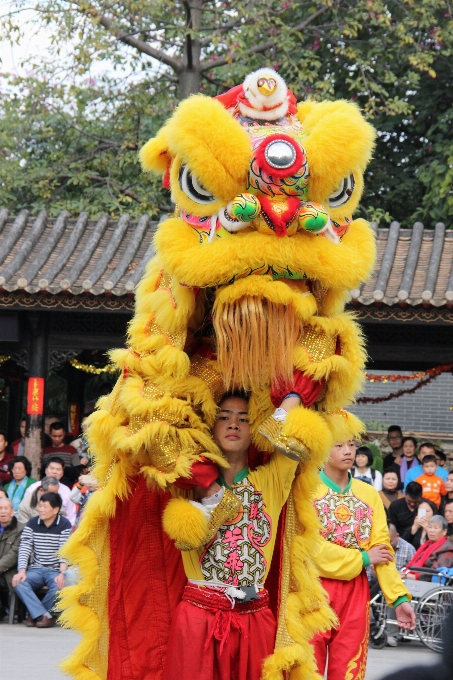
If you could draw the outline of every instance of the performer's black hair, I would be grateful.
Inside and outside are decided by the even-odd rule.
[[[224,393],[219,401],[219,407],[226,399],[231,398],[239,398],[249,402],[250,395],[244,390],[238,389],[234,390],[228,391]]]

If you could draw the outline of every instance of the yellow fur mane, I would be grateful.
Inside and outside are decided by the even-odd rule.
[[[272,361],[284,379],[292,366],[316,380],[325,380],[323,392],[313,407],[291,410],[284,428],[303,442],[312,455],[295,480],[291,500],[294,516],[286,554],[292,576],[280,622],[277,649],[264,663],[263,680],[280,680],[285,669],[293,680],[313,680],[318,677],[309,640],[319,630],[330,628],[335,621],[319,582],[313,560],[319,538],[317,518],[310,502],[319,471],[333,442],[360,434],[362,423],[341,409],[352,402],[362,383],[365,357],[361,332],[351,313],[343,312],[349,289],[355,288],[371,274],[376,250],[372,231],[363,219],[352,219],[363,189],[363,173],[372,153],[374,133],[356,106],[348,102],[300,103],[294,120],[283,131],[302,140],[310,170],[306,199],[324,205],[331,220],[349,225],[340,243],[302,229],[282,238],[262,229],[257,218],[235,234],[224,229],[211,241],[207,231],[186,221],[182,212],[207,220],[249,188],[246,182],[253,153],[249,134],[219,102],[197,94],[182,103],[164,127],[140,152],[145,171],[169,172],[177,211],[160,225],[155,237],[156,253],[137,289],[135,314],[129,326],[128,348],[112,352],[111,359],[122,374],[112,395],[101,400],[89,423],[89,442],[98,459],[95,473],[103,488],[94,496],[80,527],[71,538],[64,553],[80,568],[81,581],[63,594],[65,623],[83,632],[82,642],[64,668],[79,680],[107,680],[104,655],[108,653],[108,628],[105,623],[107,590],[109,542],[108,523],[118,498],[127,503],[130,477],[143,473],[152,488],[167,488],[180,476],[188,476],[191,464],[203,455],[222,466],[227,464],[210,434],[219,399],[228,384],[242,371],[242,384],[251,389],[250,414],[252,440],[262,451],[273,451],[268,441],[259,435],[258,427],[273,411],[270,395],[271,369],[267,380],[256,380],[259,362]],[[202,190],[213,194],[209,205],[198,203],[181,188],[180,176],[183,167],[190,169]],[[329,198],[348,175],[354,178],[348,201],[340,207],[329,207]],[[241,352],[241,326],[246,316],[250,321],[243,354],[233,366],[227,352]],[[197,355],[197,349],[204,341],[216,349],[216,331],[220,362]],[[286,343],[275,342],[276,359],[268,346],[280,331]],[[250,312],[266,315],[268,326]],[[292,344],[282,358],[289,337]],[[217,315],[212,331],[212,314]]]

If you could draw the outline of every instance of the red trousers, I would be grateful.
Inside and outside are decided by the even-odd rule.
[[[317,635],[312,640],[319,674],[324,677],[328,651],[327,680],[364,680],[366,668],[369,634],[369,586],[364,569],[359,576],[349,581],[321,578],[322,585],[328,593],[330,605],[337,615],[340,623],[339,627]]]
[[[263,660],[274,651],[276,624],[274,617],[268,606],[268,594],[264,591],[260,591],[260,600],[242,604],[237,602],[232,610],[230,603],[224,595],[207,588],[202,589],[188,585],[174,615],[168,643],[164,675],[165,680],[260,680]]]

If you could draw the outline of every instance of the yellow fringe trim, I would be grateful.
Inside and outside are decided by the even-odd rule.
[[[339,624],[335,615],[329,606],[326,593],[322,587],[313,560],[313,549],[319,539],[320,525],[312,503],[312,493],[318,483],[319,469],[324,463],[332,444],[332,436],[329,427],[320,423],[324,418],[312,411],[304,411],[302,416],[298,409],[292,409],[287,420],[292,433],[304,437],[312,453],[311,461],[302,465],[293,485],[294,506],[297,514],[296,535],[293,539],[291,549],[291,591],[287,597],[285,618],[287,634],[294,643],[278,649],[264,661],[262,680],[282,680],[284,671],[290,672],[291,680],[322,680],[317,671],[313,649],[309,642],[317,632],[325,631]]]

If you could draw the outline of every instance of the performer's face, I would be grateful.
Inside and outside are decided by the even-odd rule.
[[[213,434],[214,439],[224,454],[235,453],[243,452],[246,453],[251,443],[250,432],[250,427],[248,417],[248,404],[246,400],[239,397],[227,397],[221,403],[214,427]]]
[[[349,440],[349,441],[342,443],[337,442],[331,451],[328,462],[335,468],[342,471],[350,469],[354,463],[356,451],[356,446],[354,440]]]

